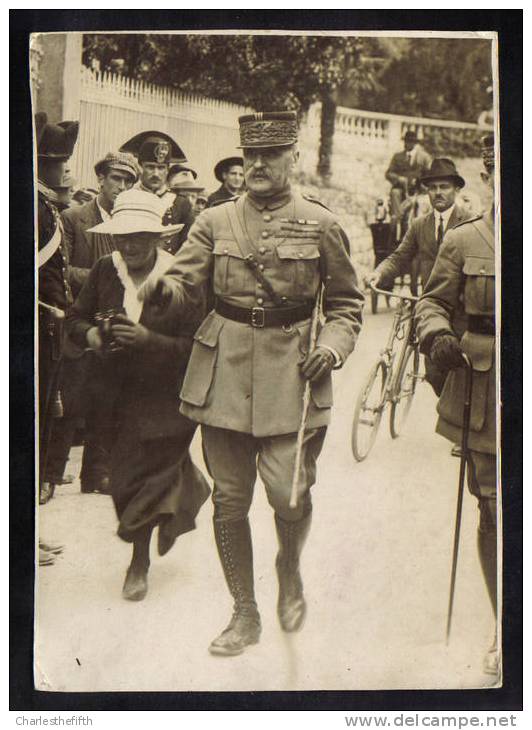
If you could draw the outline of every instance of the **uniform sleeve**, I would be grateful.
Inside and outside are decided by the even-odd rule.
[[[67,314],[66,323],[67,331],[73,342],[83,349],[87,347],[86,333],[89,329],[94,326],[94,316],[98,310],[98,281],[100,276],[101,264],[99,260],[90,271],[86,280],[82,287],[80,292],[74,303]]]
[[[74,257],[75,229],[73,222],[67,210],[61,215],[63,227],[63,240],[68,253],[68,260],[72,261]],[[90,269],[86,268],[69,265],[68,273],[70,285],[75,296],[79,291],[88,277]]]
[[[402,274],[406,267],[418,253],[418,231],[419,227],[414,223],[407,231],[401,243],[394,252],[387,257],[375,270],[381,275],[381,280],[383,284],[393,283],[394,279]]]
[[[463,269],[464,259],[459,244],[460,233],[456,231],[450,231],[446,234],[423,294],[416,306],[415,314],[417,334],[420,341],[420,348],[423,353],[428,354],[434,339],[438,334],[454,334],[451,324],[454,311],[459,307],[460,299],[463,288]]]
[[[340,226],[335,221],[324,232],[320,255],[321,274],[324,287],[324,303],[325,322],[318,338],[317,345],[326,347],[335,351],[343,363],[354,348],[362,323],[362,311],[364,304],[364,296],[358,287],[355,269],[347,253],[344,241],[346,236]]]

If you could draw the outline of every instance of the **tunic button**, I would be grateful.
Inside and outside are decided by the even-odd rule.
[[[301,258],[303,257],[303,253],[299,252],[298,256]]]
[[[270,222],[272,220],[272,216],[270,214],[266,214],[263,216],[263,220],[266,222]]]
[[[485,274],[486,273],[484,268],[481,268],[480,271],[481,274]]]
[[[257,282],[257,287],[261,289],[263,288],[263,285],[259,282],[258,284]]]
[[[261,305],[265,302],[264,301],[263,298],[258,298],[257,301],[258,304]]]
[[[264,266],[263,264],[259,264],[259,267],[258,268],[262,271],[263,271],[265,267]]]
[[[228,254],[228,249],[224,249],[223,253],[226,254]]]
[[[262,238],[268,238],[269,236],[269,232],[267,231],[262,231]]]
[[[259,248],[259,253],[264,254],[265,254],[266,250],[267,249],[263,246]]]

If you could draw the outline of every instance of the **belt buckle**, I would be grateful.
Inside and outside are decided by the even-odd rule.
[[[256,328],[263,328],[265,325],[265,311],[263,307],[253,307],[251,311],[251,325]]]

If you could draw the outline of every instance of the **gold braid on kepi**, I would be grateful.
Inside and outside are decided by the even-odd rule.
[[[494,134],[487,134],[482,139],[482,150],[481,154],[484,166],[487,172],[493,172],[495,164],[494,139]]]
[[[289,146],[297,142],[298,134],[297,113],[289,111],[267,112],[243,115],[239,117],[240,137],[240,148],[259,148]]]

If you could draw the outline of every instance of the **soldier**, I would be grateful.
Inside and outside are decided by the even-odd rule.
[[[64,312],[73,301],[68,278],[68,255],[63,239],[61,222],[57,206],[57,197],[52,188],[61,185],[65,170],[65,165],[72,153],[78,134],[79,122],[62,122],[58,124],[48,124],[46,113],[37,113],[35,117],[38,179],[38,269],[39,387],[39,502],[44,503],[53,496],[53,486],[44,480],[52,421],[54,417],[60,416],[62,412],[58,391],[58,384],[63,342],[63,328]],[[42,564],[54,561],[52,557],[41,555]]]
[[[463,353],[468,354],[473,366],[473,383],[471,421],[469,439],[468,483],[470,491],[479,501],[478,549],[480,561],[494,615],[497,618],[497,517],[496,416],[497,400],[495,370],[495,273],[494,206],[488,212],[460,224],[447,233],[423,295],[416,308],[417,329],[422,351],[439,367],[449,372],[438,405],[439,418],[436,432],[455,442],[460,441],[465,385]],[[492,193],[494,182],[494,145],[493,134],[483,140],[483,158],[485,169],[481,177]],[[485,659],[484,668],[487,673],[499,675],[499,656],[496,638]],[[466,330],[460,340],[452,326],[453,316],[462,306],[467,316]]]
[[[208,205],[211,206],[218,202],[221,202],[243,193],[244,187],[243,158],[239,156],[232,156],[218,161],[214,169],[214,174],[216,178],[221,184],[219,188],[210,195],[208,199]]]
[[[300,555],[310,527],[312,508],[310,490],[316,475],[316,461],[322,448],[332,405],[331,369],[341,367],[353,349],[359,331],[364,297],[357,287],[356,274],[345,248],[345,235],[333,215],[317,201],[294,193],[288,179],[298,158],[296,114],[290,111],[245,115],[239,118],[247,193],[206,210],[197,219],[172,268],[147,295],[155,302],[168,305],[178,318],[199,287],[212,277],[216,304],[195,334],[194,346],[181,393],[183,414],[202,424],[203,449],[207,467],[214,482],[214,533],[228,588],[234,600],[234,614],[228,626],[210,645],[211,654],[235,655],[259,640],[261,624],[254,593],[251,532],[247,518],[258,470],[275,513],[275,523],[280,547],[276,562],[279,581],[278,614],[283,631],[300,629],[307,611],[299,568]],[[302,447],[297,508],[290,508],[289,501],[302,409],[302,396],[307,379],[311,384],[311,404]],[[310,317],[322,287],[325,319],[313,351],[309,349]]]
[[[456,196],[465,185],[464,179],[459,175],[453,162],[446,158],[436,158],[432,163],[430,170],[422,176],[421,180],[428,188],[432,209],[429,213],[414,220],[398,248],[377,266],[376,270],[369,275],[368,281],[384,288],[393,284],[395,278],[403,273],[416,257],[419,257],[422,286],[426,285],[446,231],[470,217],[456,202]],[[427,357],[425,363],[427,379],[439,397],[447,373],[439,371]],[[458,327],[463,330],[463,325],[455,322]]]

